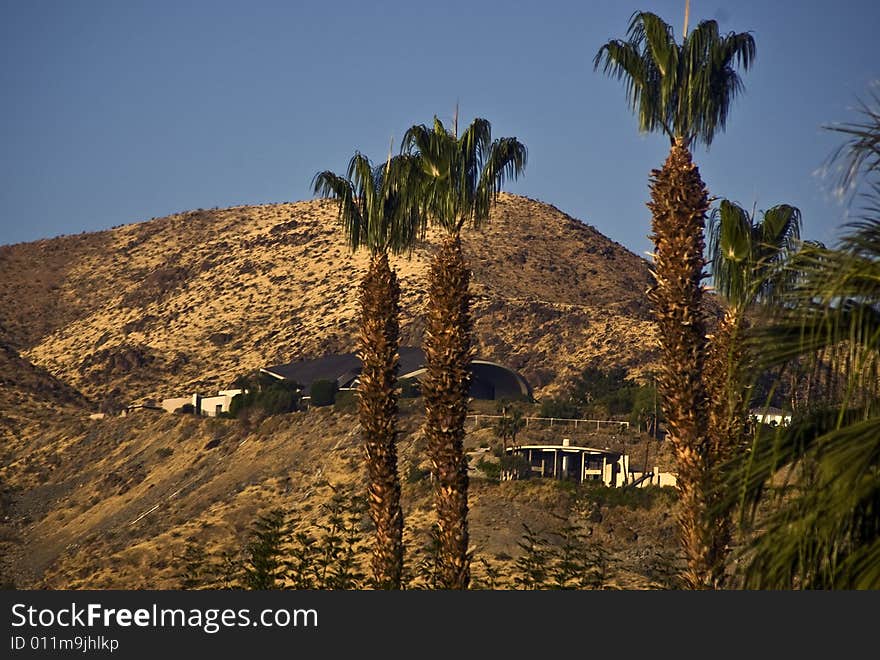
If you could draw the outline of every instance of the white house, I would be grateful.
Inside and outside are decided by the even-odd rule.
[[[173,412],[187,404],[192,404],[195,414],[214,417],[220,414],[229,412],[232,400],[236,395],[244,393],[241,389],[220,390],[217,396],[204,397],[196,393],[188,397],[177,397],[164,399],[161,404],[162,408],[169,412]]]
[[[792,414],[775,407],[768,407],[766,408],[755,408],[750,411],[750,416],[753,422],[775,426],[788,426],[791,422]]]

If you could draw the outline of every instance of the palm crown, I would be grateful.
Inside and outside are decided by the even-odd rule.
[[[504,182],[510,178],[516,179],[524,170],[527,158],[527,148],[515,138],[502,138],[492,141],[490,124],[486,119],[476,118],[460,137],[446,129],[441,121],[435,117],[433,127],[418,125],[411,127],[404,135],[402,150],[419,158],[423,177],[420,182],[423,211],[450,234],[457,234],[466,223],[477,229],[488,217],[490,208]]]
[[[602,66],[604,73],[625,80],[628,101],[638,116],[640,130],[650,132],[661,130],[673,140],[680,137],[687,146],[696,139],[710,146],[716,130],[725,128],[730,104],[743,87],[741,80],[734,67],[738,63],[745,71],[751,66],[756,54],[755,42],[751,34],[731,32],[722,36],[715,20],[702,21],[679,45],[675,40],[672,27],[655,14],[648,12],[636,12],[632,16],[625,40],[611,40],[600,48],[594,59],[594,69]]]
[[[354,251],[364,246],[373,254],[386,251],[399,253],[409,249],[425,229],[415,196],[415,184],[418,179],[418,167],[414,158],[406,155],[389,158],[384,165],[374,166],[364,154],[356,153],[350,161],[345,178],[328,170],[320,172],[313,179],[313,191],[321,196],[335,198],[339,205],[339,218],[342,223],[349,246]]]
[[[787,254],[796,247],[800,236],[801,216],[798,208],[785,204],[777,205],[764,212],[762,221],[757,222],[741,207],[727,200],[722,200],[720,206],[712,212],[709,228],[709,255],[715,287],[733,307],[741,310],[754,302],[759,302],[771,294],[775,285],[781,284],[780,280],[772,278],[771,274],[782,264]]]

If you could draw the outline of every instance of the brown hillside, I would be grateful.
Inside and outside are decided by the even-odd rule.
[[[120,403],[222,388],[238,374],[272,364],[354,348],[356,285],[367,264],[365,255],[351,255],[342,241],[332,201],[316,201],[189,212],[105,231],[0,248],[0,336],[24,357],[96,400]],[[549,205],[503,193],[484,233],[465,233],[465,250],[474,272],[476,327],[480,354],[520,368],[540,395],[556,390],[563,379],[591,360],[638,369],[653,357],[654,331],[642,296],[650,280],[646,262],[590,227]],[[434,234],[408,258],[395,259],[403,285],[403,342],[418,345],[422,332],[420,313],[425,303],[425,276]]]
[[[8,487],[8,516],[0,521],[0,583],[26,588],[179,588],[185,544],[193,541],[215,558],[241,550],[257,515],[277,506],[292,513],[298,529],[312,530],[336,487],[363,496],[365,472],[356,416],[342,409],[325,408],[260,419],[202,418],[151,411],[99,420],[73,419],[46,423],[40,438],[0,468],[0,480]],[[539,479],[517,482],[491,482],[472,470],[469,502],[475,585],[485,577],[484,562],[497,567],[509,588],[524,524],[537,531],[558,529],[563,523],[577,526],[608,553],[609,584],[631,587],[655,586],[678,560],[672,497],[668,491],[645,493],[644,506],[623,506],[603,500],[605,489],[571,488],[569,484]],[[422,560],[434,514],[418,402],[410,399],[401,416],[399,448],[408,566],[412,569]],[[566,432],[576,444],[624,446],[634,458],[642,455],[642,446],[633,444],[634,436],[598,435],[591,431]],[[466,449],[474,451],[482,444],[496,442],[491,429],[470,430]],[[652,443],[652,462],[668,465],[668,454]],[[541,431],[521,433],[523,442],[541,440]],[[369,563],[361,553],[362,567]]]
[[[83,415],[88,405],[86,399],[78,392],[39,367],[35,366],[19,355],[12,347],[0,341],[0,464],[6,464],[10,457],[17,454],[22,448],[23,438],[36,432],[44,420],[61,412]]]

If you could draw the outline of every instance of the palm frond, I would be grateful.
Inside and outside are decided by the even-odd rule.
[[[746,554],[745,586],[751,588],[880,588],[880,571],[868,569],[866,562],[877,557],[877,545],[880,540],[880,518],[876,514],[880,499],[880,480],[876,477],[880,464],[880,415],[864,419],[864,411],[853,411],[842,419],[832,411],[826,414],[826,421],[836,417],[835,427],[816,436],[816,429],[799,434],[804,442],[776,448],[780,453],[774,457],[768,452],[752,463],[765,471],[754,470],[752,484],[773,473],[768,468],[780,456],[794,456],[797,460],[787,465],[798,467],[797,478],[790,480],[785,490],[787,503],[760,523],[765,530]]]
[[[425,227],[420,195],[421,179],[420,164],[413,157],[397,156],[375,167],[366,156],[356,151],[349,163],[344,177],[327,170],[316,174],[312,183],[315,194],[337,200],[339,217],[349,248],[355,251],[364,246],[373,254],[385,251],[397,253],[412,249],[413,243],[424,235]]]
[[[419,192],[421,209],[425,215],[452,235],[457,234],[466,223],[478,229],[488,218],[490,208],[505,181],[517,177],[524,171],[527,156],[526,147],[515,138],[492,140],[490,122],[478,117],[458,137],[446,130],[441,121],[435,117],[433,131],[422,125],[412,126],[404,136],[401,150],[419,162],[424,175]]]
[[[712,210],[708,227],[708,252],[715,289],[735,308],[743,308],[753,304],[769,300],[777,289],[793,286],[793,279],[781,276],[783,264],[798,242],[800,236],[801,214],[798,208],[785,204],[777,205],[763,213],[763,218],[758,223],[741,207],[727,200],[722,200],[718,208]]]
[[[830,164],[839,163],[841,167],[839,186],[841,193],[854,188],[856,181],[865,176],[869,176],[880,172],[880,96],[875,91],[871,95],[873,106],[859,99],[859,112],[862,116],[863,120],[833,125],[826,125],[824,129],[843,134],[847,139],[829,158]]]
[[[725,129],[731,103],[742,92],[743,84],[735,68],[746,71],[752,66],[756,53],[755,41],[749,33],[731,33],[721,36],[716,21],[702,21],[680,44],[676,43],[672,28],[654,13],[637,11],[631,16],[626,40],[611,40],[601,47],[594,58],[594,70],[603,69],[603,73],[624,81],[628,103],[637,116],[640,130],[650,132],[660,129],[671,138],[681,137],[687,145],[697,139],[710,146],[716,132]]]

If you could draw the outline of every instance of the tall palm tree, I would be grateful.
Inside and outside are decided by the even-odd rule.
[[[459,137],[456,130],[448,131],[436,116],[432,127],[418,125],[411,127],[404,136],[402,150],[418,158],[424,176],[420,194],[424,214],[445,234],[432,259],[428,287],[429,298],[424,341],[426,373],[421,385],[426,407],[425,429],[434,478],[434,497],[439,529],[439,586],[446,589],[467,589],[469,582],[469,567],[467,514],[468,479],[464,440],[470,378],[469,364],[472,357],[472,323],[469,292],[470,272],[462,253],[460,234],[465,225],[477,229],[488,220],[489,211],[506,179],[518,177],[524,171],[527,155],[526,147],[515,138],[492,139],[490,122],[477,117]]]
[[[710,339],[703,377],[708,397],[708,435],[707,462],[719,469],[735,457],[736,451],[744,449],[748,413],[751,363],[743,337],[748,331],[747,313],[757,305],[772,299],[775,290],[786,283],[772,276],[795,247],[800,237],[801,215],[799,209],[785,204],[774,206],[765,212],[758,222],[739,206],[723,199],[710,217],[708,232],[710,261],[714,286],[727,303],[727,309]],[[711,561],[717,572],[713,579],[720,586],[724,579],[724,562],[731,536],[731,507],[718,509],[725,495],[717,490],[708,497],[710,508],[716,511]]]
[[[345,177],[327,171],[319,172],[313,179],[314,193],[337,199],[340,219],[350,248],[354,250],[364,247],[371,253],[370,265],[359,287],[359,354],[362,364],[358,394],[358,413],[364,441],[369,483],[369,510],[375,529],[375,541],[371,565],[375,586],[386,589],[400,589],[404,551],[402,538],[403,526],[396,448],[398,403],[396,390],[399,361],[399,305],[400,289],[397,276],[389,265],[388,252],[399,253],[410,249],[423,227],[408,190],[417,173],[414,159],[406,156],[391,158],[383,165],[376,167],[362,154],[356,153],[351,160]]]
[[[708,209],[708,193],[689,151],[695,141],[710,145],[716,132],[725,128],[731,102],[743,87],[735,65],[748,70],[755,56],[755,42],[749,33],[720,34],[716,21],[703,21],[678,44],[670,26],[652,12],[633,13],[625,40],[611,40],[598,49],[593,67],[625,82],[627,98],[642,131],[662,131],[671,141],[670,153],[662,169],[652,171],[650,180],[655,284],[649,291],[661,339],[662,361],[658,376],[670,438],[676,453],[680,499],[679,524],[688,567],[683,577],[691,588],[713,588],[718,572],[713,554],[715,527],[707,499],[711,486],[707,428],[707,398],[701,377],[705,356],[705,322],[701,307],[705,216]]]
[[[849,137],[834,159],[843,165],[842,185],[865,184],[863,219],[850,225],[836,249],[806,244],[785,265],[781,275],[795,284],[782,290],[772,323],[754,333],[754,351],[762,367],[784,365],[798,359],[821,359],[832,378],[824,407],[813,409],[776,434],[758,436],[729,491],[740,496],[746,522],[754,522],[758,503],[766,500],[771,476],[788,475],[787,486],[780,494],[775,511],[761,522],[762,532],[755,537],[744,556],[743,586],[750,588],[880,589],[880,360],[880,98],[873,109],[863,105],[864,121],[831,127]]]

